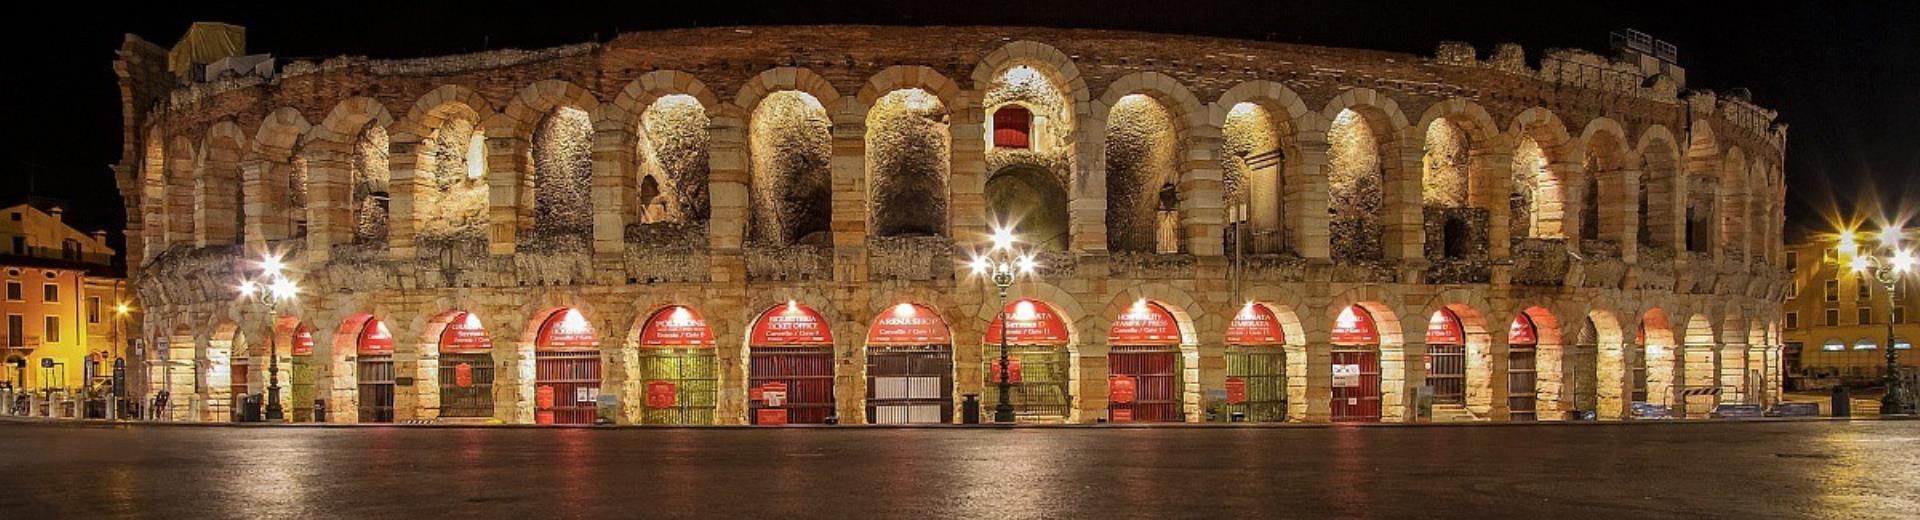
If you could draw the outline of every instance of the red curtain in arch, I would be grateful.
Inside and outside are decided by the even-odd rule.
[[[1031,114],[1026,108],[1016,105],[1008,105],[994,112],[993,121],[994,126],[993,141],[995,147],[1023,149],[1030,147]]]

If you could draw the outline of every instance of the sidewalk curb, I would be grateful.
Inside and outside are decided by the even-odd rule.
[[[1655,425],[1695,425],[1809,422],[1896,421],[1920,420],[1920,417],[1847,418],[1815,417],[1672,420],[1409,423],[1334,424],[1330,423],[1207,423],[1123,424],[1103,423],[1069,424],[964,425],[956,424],[894,425],[790,425],[779,427],[766,427],[747,425],[542,425],[520,424],[392,424],[304,423],[270,424],[264,423],[142,421],[111,421],[96,419],[74,419],[0,416],[0,424],[34,424],[107,428],[130,427],[314,429],[520,429],[543,430],[753,430],[769,431],[792,430],[887,429],[908,430],[935,429],[991,430],[1066,429],[1116,430],[1135,429],[1208,429],[1231,430],[1259,429],[1406,428],[1528,428],[1613,427]]]

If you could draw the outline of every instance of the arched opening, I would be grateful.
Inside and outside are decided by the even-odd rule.
[[[495,400],[494,396],[495,366],[492,353],[493,343],[480,318],[469,311],[451,310],[432,320],[442,328],[437,341],[439,356],[438,382],[441,418],[489,418],[495,416]]]
[[[1107,335],[1109,370],[1109,420],[1113,422],[1181,422],[1185,419],[1183,374],[1185,370],[1180,348],[1183,342],[1180,325],[1170,310],[1158,302],[1141,298],[1112,321]]]
[[[557,424],[568,425],[596,424],[599,420],[597,404],[601,389],[602,369],[598,337],[590,321],[577,308],[563,307],[548,311],[540,320],[534,342],[535,358],[535,423],[546,425]]]
[[[755,242],[775,246],[802,244],[821,246],[831,244],[831,215],[832,193],[830,163],[832,152],[831,122],[825,109],[816,98],[803,92],[781,91],[767,95],[753,111],[749,128],[752,180],[750,184],[752,225],[748,237]]]
[[[947,236],[947,213],[951,139],[946,108],[937,97],[923,89],[909,88],[890,92],[875,102],[866,119],[866,162],[868,170],[869,217],[872,235],[879,237],[908,236]]]
[[[1384,174],[1377,134],[1372,122],[1355,110],[1345,109],[1336,116],[1328,131],[1329,153],[1328,174],[1331,247],[1332,257],[1341,262],[1376,261],[1384,259]]]
[[[197,189],[199,172],[195,164],[195,146],[184,137],[176,137],[166,155],[167,165],[164,173],[165,193],[165,246],[183,243],[191,244],[196,233],[196,222],[198,215],[195,190]]]
[[[837,417],[834,391],[833,340],[829,322],[811,307],[790,301],[765,310],[754,321],[749,337],[749,421],[754,425],[823,424]]]
[[[317,422],[313,404],[319,396],[316,381],[316,368],[325,362],[314,361],[316,328],[296,317],[286,317],[276,328],[276,334],[285,339],[290,358],[287,379],[287,389],[290,401],[285,404],[291,412],[291,422]]]
[[[1178,137],[1171,112],[1158,100],[1145,94],[1130,94],[1119,99],[1109,111],[1106,130],[1107,227],[1110,251],[1123,252],[1175,253],[1182,249],[1179,209]]]
[[[1639,225],[1638,243],[1643,251],[1662,253],[1669,258],[1679,245],[1674,242],[1677,222],[1674,207],[1676,191],[1677,167],[1671,143],[1663,139],[1656,139],[1644,145],[1643,170],[1637,196]]]
[[[990,127],[986,129],[990,136],[989,165],[1003,166],[1011,162],[1030,162],[1034,164],[1055,164],[1054,158],[1067,159],[1061,154],[1069,149],[1068,139],[1072,130],[1072,103],[1057,81],[1059,73],[1050,69],[1046,71],[1021,63],[999,71],[988,88],[982,104],[994,117],[989,118]]]
[[[1509,328],[1508,337],[1508,407],[1512,421],[1537,421],[1539,385],[1537,349],[1539,345],[1539,332],[1533,320],[1525,311],[1516,315]]]
[[[386,239],[389,223],[388,213],[390,172],[389,167],[389,140],[385,129],[372,122],[356,136],[351,161],[350,207],[354,243],[382,243]]]
[[[1685,224],[1686,250],[1691,253],[1711,253],[1714,242],[1715,227],[1713,224],[1719,189],[1718,180],[1712,176],[1704,174],[1697,174],[1690,177],[1684,211]]]
[[[1674,400],[1675,388],[1683,383],[1678,380],[1678,364],[1681,349],[1675,338],[1669,317],[1663,310],[1655,309],[1646,313],[1642,318],[1636,341],[1639,346],[1638,353],[1629,365],[1633,372],[1633,402],[1641,404],[1634,413],[1639,416],[1648,413],[1668,413],[1677,404]]]
[[[1238,251],[1254,254],[1278,253],[1286,250],[1283,165],[1285,158],[1282,148],[1280,123],[1266,107],[1257,103],[1243,102],[1235,104],[1229,111],[1222,127],[1224,179],[1228,204],[1228,231],[1224,251]]]
[[[167,223],[166,178],[166,148],[161,129],[157,126],[147,131],[140,164],[139,190],[140,218],[143,251],[140,255],[150,257],[161,252],[166,244]]]
[[[1331,421],[1336,422],[1379,422],[1382,418],[1382,383],[1380,357],[1381,338],[1371,311],[1358,304],[1345,307],[1333,322],[1331,332]]]
[[[1430,261],[1445,262],[1484,258],[1487,250],[1486,230],[1489,212],[1485,209],[1473,207],[1472,156],[1473,144],[1468,133],[1448,119],[1440,118],[1433,121],[1427,129],[1423,151],[1422,199],[1426,237],[1424,248],[1425,255]]]
[[[986,181],[984,189],[989,222],[1011,228],[1014,234],[1037,251],[1050,252],[1065,251],[1068,246],[1069,217],[1067,192],[1056,177],[1039,167],[1021,165],[1009,167],[995,173]]]
[[[641,132],[644,137],[639,157],[643,157],[646,165],[637,172],[642,177],[636,207],[641,209],[639,224],[660,224],[677,225],[706,222],[710,209],[709,185],[710,164],[709,160],[710,120],[703,105],[693,95],[675,94],[661,97],[650,104],[642,116]]]
[[[719,387],[715,339],[704,318],[692,308],[684,305],[670,305],[656,311],[648,317],[640,332],[638,370],[642,383],[645,407],[640,419],[641,424],[704,425],[714,423]]]
[[[1069,327],[1060,311],[1051,304],[1039,299],[1023,298],[1007,304],[989,323],[984,338],[986,371],[989,375],[983,396],[983,407],[1000,403],[1000,382],[1009,384],[1008,398],[1018,419],[1024,421],[1063,421],[1071,415],[1070,369],[1071,365]],[[1003,348],[1007,358],[1004,369],[999,356]]]
[[[1600,330],[1591,315],[1582,321],[1580,330],[1567,347],[1564,360],[1566,367],[1562,399],[1567,409],[1577,413],[1580,418],[1597,418],[1606,417],[1600,411],[1602,371],[1601,352],[1603,348],[1614,349],[1611,345],[1603,347]]]
[[[910,303],[898,303],[874,318],[867,335],[867,372],[868,392],[866,405],[868,421],[873,424],[952,423],[954,371],[951,335],[943,319],[929,307]]]
[[[1688,418],[1705,418],[1718,403],[1720,387],[1718,382],[1720,369],[1718,338],[1710,318],[1697,314],[1688,320],[1681,354],[1679,372],[1682,376],[1680,402]]]
[[[395,390],[396,376],[393,356],[394,348],[393,337],[383,321],[371,315],[363,314],[346,322],[344,331],[352,334],[355,357],[355,378],[357,391],[358,421],[364,423],[390,423],[395,421]]]
[[[1582,249],[1586,254],[1619,258],[1627,212],[1631,210],[1622,192],[1626,180],[1622,178],[1627,154],[1625,143],[1619,135],[1606,131],[1592,133],[1587,139],[1583,161],[1584,181],[1579,197],[1581,205],[1578,236],[1583,240]]]
[[[568,240],[565,247],[584,250],[592,231],[593,218],[592,201],[592,123],[586,111],[570,106],[554,108],[542,119],[532,137],[530,162],[534,168],[530,186],[522,185],[531,190],[532,216],[530,227],[535,234],[550,238]]]
[[[215,126],[202,151],[200,171],[195,177],[194,193],[196,214],[195,237],[198,244],[208,246],[242,243],[244,236],[244,204],[240,166],[241,156],[247,145],[236,135],[225,133],[222,129],[234,129],[230,122]]]
[[[1228,324],[1225,332],[1226,390],[1225,411],[1232,422],[1284,422],[1288,419],[1287,335],[1281,322],[1268,304],[1249,302],[1239,310]]]
[[[478,114],[465,105],[449,104],[434,109],[427,119],[440,121],[438,126],[430,129],[419,153],[418,165],[424,178],[417,181],[414,197],[418,241],[429,244],[456,242],[480,242],[485,240],[488,222],[489,189],[486,141],[484,133],[477,125]]]
[[[1449,309],[1443,308],[1434,312],[1430,317],[1425,339],[1427,347],[1426,362],[1426,382],[1432,389],[1433,402],[1437,405],[1443,404],[1465,406],[1467,393],[1467,336],[1459,316]]]
[[[288,221],[288,237],[296,239],[306,237],[309,229],[309,168],[308,161],[302,150],[295,150],[288,160],[284,202]]]

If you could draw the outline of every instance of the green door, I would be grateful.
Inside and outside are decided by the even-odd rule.
[[[1226,412],[1230,420],[1237,414],[1242,414],[1243,420],[1250,422],[1281,422],[1287,419],[1287,392],[1285,351],[1280,347],[1229,346],[1225,352],[1227,367],[1228,401]],[[1240,386],[1241,391],[1235,391],[1234,386]]]
[[[640,351],[639,364],[642,392],[642,424],[695,425],[714,424],[718,384],[715,351],[711,348],[675,349],[645,348]],[[666,402],[664,393],[656,395],[656,391],[671,391],[671,405]]]

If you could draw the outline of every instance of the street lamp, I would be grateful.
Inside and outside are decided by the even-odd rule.
[[[292,301],[298,296],[299,286],[284,273],[286,266],[279,257],[268,254],[255,264],[257,271],[250,276],[244,276],[238,287],[239,297],[245,302],[264,306],[268,312],[269,340],[270,346],[268,399],[264,418],[269,421],[284,421],[284,409],[281,402],[278,374],[278,357],[276,328],[279,307],[282,303]]]
[[[1031,275],[1038,266],[1033,254],[1017,251],[1015,247],[1016,239],[1009,228],[995,229],[991,237],[991,246],[986,254],[974,256],[970,264],[974,275],[987,275],[998,291],[1000,329],[998,399],[994,409],[993,422],[1009,424],[1015,422],[1015,411],[1010,399],[1012,391],[1009,352],[1008,323],[1010,317],[1006,315],[1006,305],[1009,289],[1020,275]]]
[[[1841,234],[1838,246],[1839,260],[1857,273],[1871,276],[1881,284],[1887,297],[1888,311],[1885,346],[1886,376],[1886,395],[1882,398],[1881,411],[1882,415],[1908,415],[1914,413],[1914,403],[1907,402],[1904,390],[1904,381],[1900,376],[1895,334],[1895,311],[1899,304],[1895,296],[1901,276],[1913,273],[1916,261],[1913,251],[1902,248],[1903,231],[1897,226],[1890,225],[1882,229],[1880,238],[1873,247],[1861,247],[1853,232],[1848,230]]]

